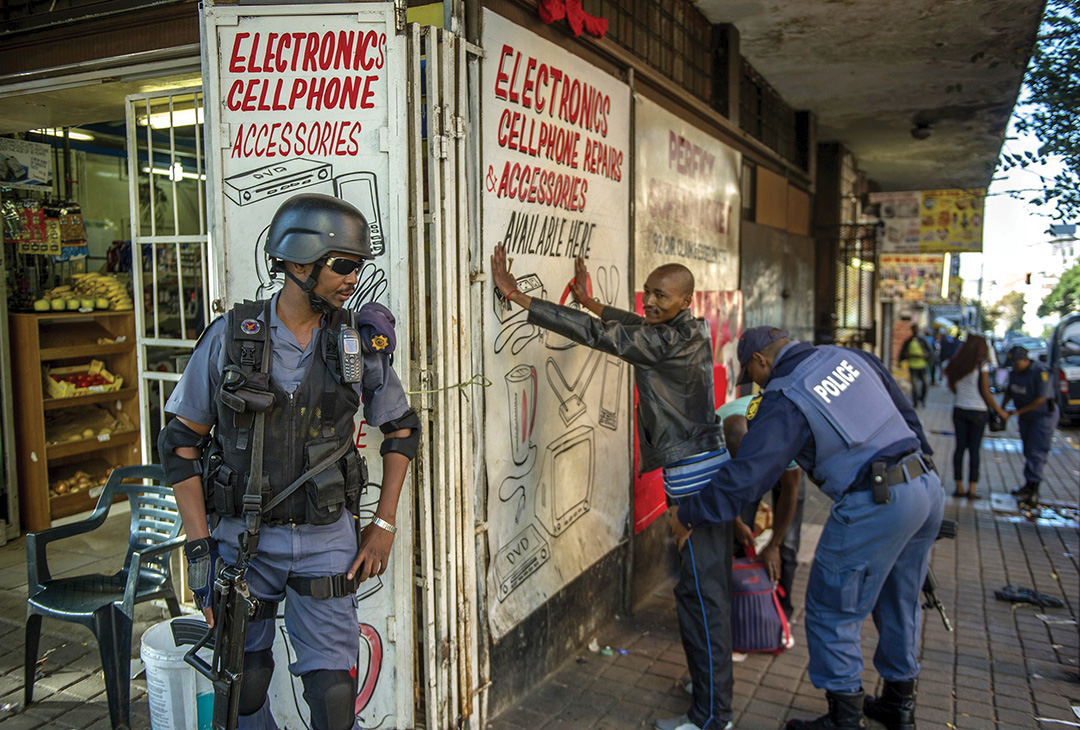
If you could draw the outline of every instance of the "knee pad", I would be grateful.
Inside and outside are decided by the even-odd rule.
[[[250,715],[256,713],[262,706],[266,700],[274,668],[272,648],[263,650],[244,653],[244,668],[240,691],[239,715]]]
[[[351,730],[355,724],[356,679],[349,670],[318,670],[301,675],[304,688],[304,698],[309,707],[312,730]]]

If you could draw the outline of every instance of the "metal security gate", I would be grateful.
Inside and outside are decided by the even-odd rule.
[[[407,27],[409,70],[408,112],[409,116],[410,279],[413,343],[413,379],[420,389],[416,403],[425,425],[422,447],[414,465],[418,546],[416,571],[418,591],[416,612],[417,724],[430,729],[481,728],[485,712],[487,666],[480,667],[480,647],[487,644],[480,630],[477,570],[477,537],[483,523],[477,517],[477,493],[482,477],[482,452],[476,429],[482,412],[483,389],[469,387],[481,383],[479,333],[479,278],[474,274],[482,268],[478,241],[470,236],[470,202],[475,200],[475,149],[469,132],[469,98],[466,78],[467,42],[444,30],[412,24]]]
[[[157,433],[165,422],[164,405],[200,335],[211,317],[203,127],[203,93],[200,86],[183,89],[127,96],[126,101],[129,191],[131,210],[131,275],[135,306],[143,453],[147,461],[153,461]]]
[[[838,227],[838,241],[835,278],[836,293],[835,302],[836,319],[834,333],[834,343],[862,349],[872,349],[876,343],[874,318],[875,314],[877,249],[878,230],[877,225],[845,224]]]

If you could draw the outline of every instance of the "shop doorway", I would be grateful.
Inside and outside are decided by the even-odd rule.
[[[166,420],[164,407],[199,337],[212,317],[209,239],[206,211],[205,139],[203,135],[203,93],[201,87],[128,95],[125,104],[130,215],[132,290],[135,302],[137,363],[143,450],[146,460],[156,462],[156,436]]]

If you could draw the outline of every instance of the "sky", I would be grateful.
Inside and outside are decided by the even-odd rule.
[[[973,298],[978,298],[980,269],[986,291],[994,281],[1001,283],[1017,279],[1029,272],[1043,244],[1051,240],[1047,230],[1053,222],[1046,207],[1032,205],[1028,201],[1035,193],[1019,194],[1014,193],[1041,187],[1039,175],[1052,176],[1060,164],[1055,162],[1045,166],[1002,171],[999,167],[989,188],[985,206],[983,253],[962,254],[960,274],[964,281],[963,296]],[[1003,151],[1013,153],[1036,150],[1039,142],[1031,135],[1017,135],[1013,117]],[[1029,329],[1039,329],[1034,322],[1024,322]],[[984,301],[991,305],[995,301]]]

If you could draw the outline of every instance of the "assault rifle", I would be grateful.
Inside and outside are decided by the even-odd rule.
[[[173,621],[174,642],[178,645],[194,644],[184,657],[186,662],[211,681],[215,692],[212,720],[212,730],[235,730],[238,722],[241,684],[244,661],[244,649],[248,622],[254,617],[260,606],[259,600],[251,596],[244,576],[247,566],[241,551],[236,564],[222,568],[215,582],[214,593],[214,626],[210,627],[198,620]],[[203,647],[213,648],[212,662],[208,663],[196,654]]]
[[[932,569],[929,567],[922,589],[926,602],[921,605],[925,609],[936,609],[940,615],[947,631],[952,632],[953,628],[944,607],[936,593],[938,585]],[[955,539],[957,532],[957,525],[956,521],[943,520],[935,541],[943,538]]]

